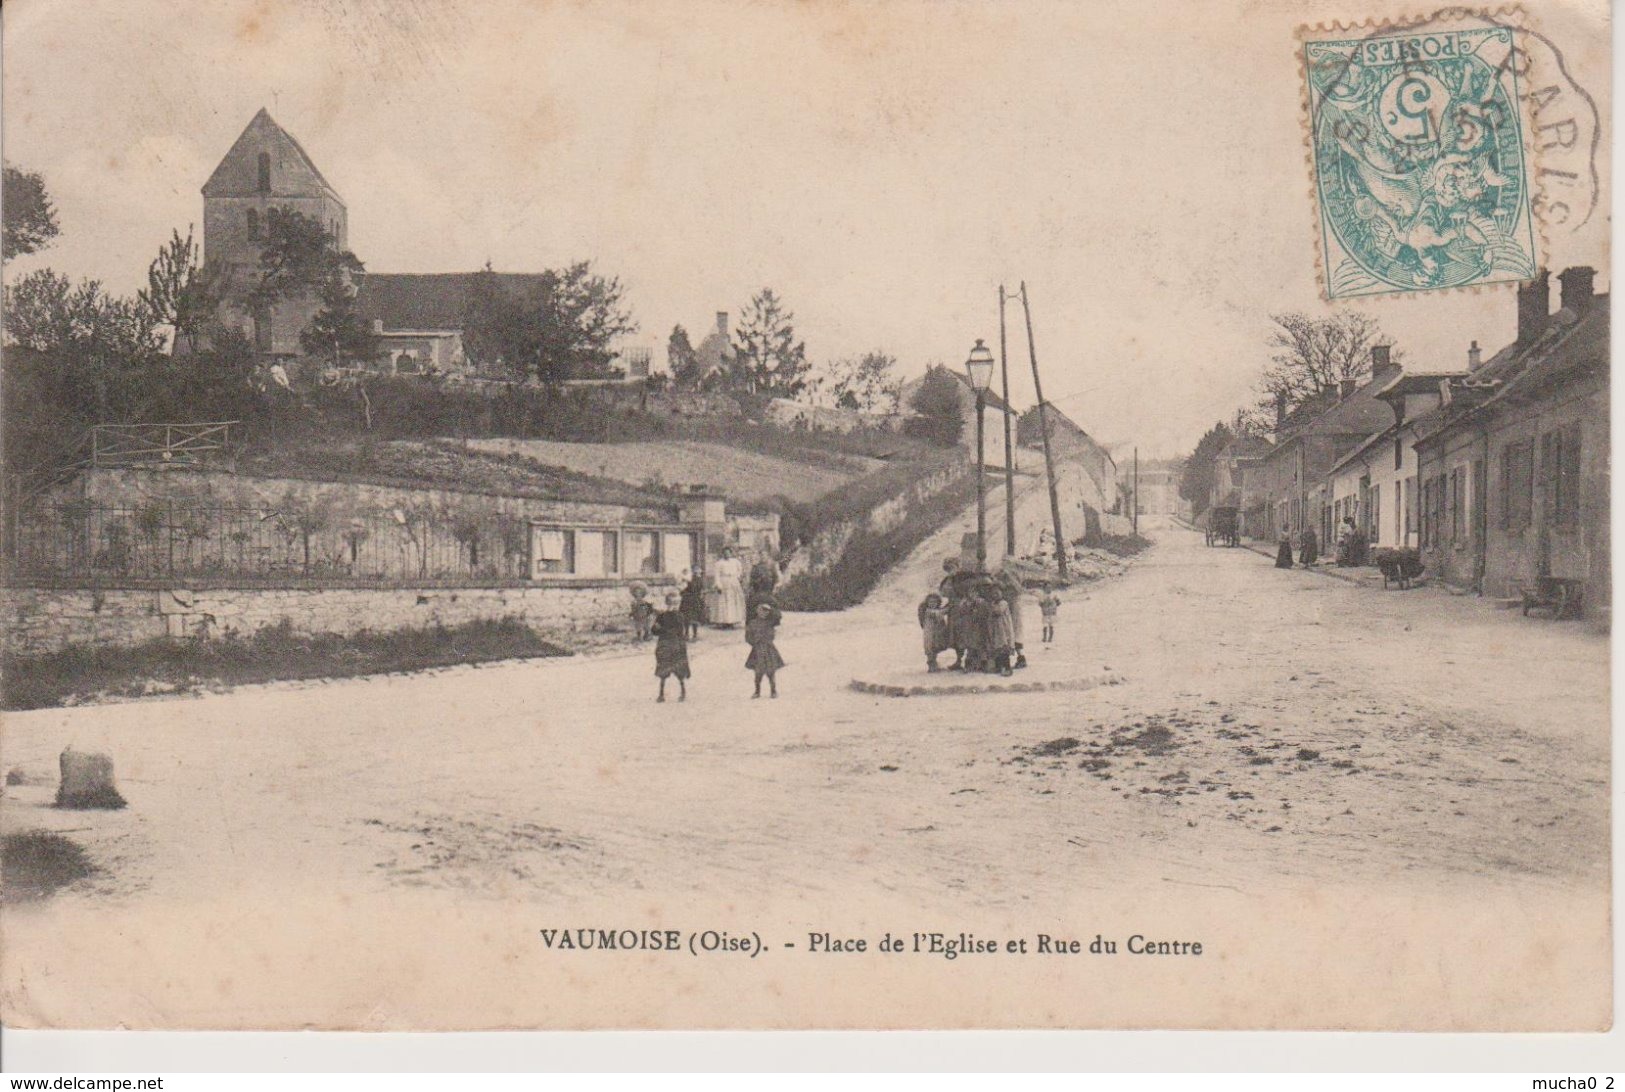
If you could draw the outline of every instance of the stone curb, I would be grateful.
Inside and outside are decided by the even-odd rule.
[[[1100,675],[1074,680],[1060,680],[1051,682],[970,684],[939,686],[882,684],[853,679],[848,686],[857,692],[889,697],[942,696],[971,694],[1030,693],[1085,690],[1105,686],[1121,685],[1127,680],[1116,675]]]

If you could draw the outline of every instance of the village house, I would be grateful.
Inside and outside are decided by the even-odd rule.
[[[915,397],[933,376],[945,376],[952,380],[963,423],[959,438],[960,446],[974,452],[976,443],[977,395],[967,376],[960,371],[939,364],[929,366],[924,374],[903,384],[899,392],[899,405],[905,414],[917,413],[914,404]],[[991,387],[984,394],[985,464],[989,467],[1004,468],[1003,422],[1006,417],[1010,419],[1012,430],[1016,429],[1018,413]],[[1013,469],[1020,469],[1020,459],[1015,457]]]
[[[1562,273],[1559,311],[1550,314],[1549,280],[1545,271],[1519,289],[1517,339],[1467,375],[1444,386],[1442,405],[1423,420],[1416,446],[1420,482],[1420,538],[1424,562],[1443,582],[1507,599],[1556,579],[1578,592],[1578,608],[1595,624],[1606,627],[1610,602],[1610,449],[1608,296],[1596,294],[1593,269],[1577,266]]]
[[[1295,535],[1313,527],[1323,547],[1331,540],[1335,524],[1329,477],[1332,467],[1392,422],[1392,410],[1377,396],[1398,378],[1402,370],[1391,362],[1389,345],[1373,346],[1371,377],[1363,384],[1350,378],[1313,396],[1290,413],[1278,403],[1275,443],[1257,462],[1260,491],[1269,498],[1267,536],[1286,531]]]
[[[1109,513],[1117,509],[1119,492],[1119,472],[1113,456],[1082,428],[1052,405],[1046,407],[1044,416],[1048,421],[1052,452],[1056,462],[1080,468],[1092,487],[1086,490],[1083,500],[1099,514]],[[1039,410],[1036,406],[1021,414],[1016,423],[1016,444],[1035,453],[1041,467],[1043,435]]]
[[[1216,454],[1207,508],[1225,506],[1238,508],[1240,534],[1252,537],[1268,536],[1270,499],[1263,485],[1261,463],[1272,447],[1269,441],[1259,436],[1243,435],[1233,439]]]
[[[1418,545],[1416,437],[1418,420],[1440,405],[1447,381],[1460,378],[1466,373],[1417,373],[1398,375],[1374,396],[1390,406],[1395,422],[1369,438],[1334,464],[1328,475],[1328,494],[1331,500],[1330,542],[1339,535],[1345,519],[1351,519],[1371,548],[1414,548]]]

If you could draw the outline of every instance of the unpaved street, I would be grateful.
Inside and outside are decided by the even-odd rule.
[[[68,829],[102,871],[56,897],[59,903],[181,898],[267,884],[361,894],[430,887],[518,901],[626,891],[704,894],[744,880],[753,888],[830,895],[867,890],[920,902],[1004,906],[1141,881],[1253,889],[1330,880],[1387,885],[1439,881],[1592,888],[1605,882],[1607,837],[1606,641],[1433,590],[1379,593],[1314,574],[1278,571],[1249,550],[1206,549],[1193,533],[1169,529],[1123,576],[1067,593],[1057,644],[1029,647],[1048,675],[1061,660],[1082,674],[1108,668],[1125,683],[1081,692],[882,698],[849,691],[855,674],[923,672],[911,609],[942,544],[930,544],[864,607],[838,616],[793,616],[782,630],[783,698],[751,701],[739,636],[710,630],[696,647],[690,700],[656,705],[649,652],[544,661],[7,716],[5,764],[40,772],[43,784],[7,790],[6,827]],[[66,744],[113,753],[130,809],[117,813],[62,813],[49,808],[54,755]]]

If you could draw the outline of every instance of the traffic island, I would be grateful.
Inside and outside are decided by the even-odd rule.
[[[889,697],[914,697],[995,694],[1025,694],[1058,691],[1076,691],[1123,684],[1122,676],[1104,672],[1071,678],[1021,679],[1021,672],[1009,677],[993,674],[942,672],[946,679],[931,675],[917,681],[901,681],[887,682],[852,679],[850,688],[858,692]]]

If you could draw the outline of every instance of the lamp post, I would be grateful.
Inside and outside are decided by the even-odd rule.
[[[994,358],[981,339],[977,339],[966,362],[966,368],[970,383],[976,395],[977,483],[977,560],[978,572],[986,572],[986,504],[984,423],[986,394],[994,368]]]

